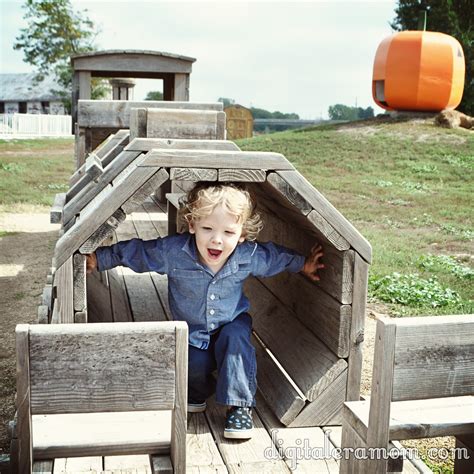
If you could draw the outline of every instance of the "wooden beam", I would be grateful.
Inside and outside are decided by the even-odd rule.
[[[182,139],[147,138],[135,138],[134,140],[130,140],[130,143],[126,146],[125,150],[132,151],[138,151],[147,152],[153,149],[186,149],[209,150],[240,151],[240,149],[233,141],[219,140],[204,140]]]
[[[57,193],[55,197],[50,213],[50,223],[62,223],[63,209],[65,204],[66,198],[66,193]]]
[[[218,180],[222,182],[228,181],[239,182],[264,182],[266,179],[266,172],[263,170],[256,170],[234,169],[219,169],[219,173]]]
[[[55,273],[54,280],[54,285],[56,288],[56,301],[54,307],[54,311],[57,312],[58,323],[74,323],[73,291],[73,266],[72,255],[66,258],[60,263],[58,263],[58,268]]]

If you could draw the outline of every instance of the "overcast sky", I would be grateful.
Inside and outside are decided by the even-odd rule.
[[[238,104],[285,112],[296,112],[303,118],[327,117],[327,110],[330,105],[340,103],[364,107],[371,106],[378,112],[371,95],[371,83],[373,59],[378,45],[382,39],[392,34],[389,23],[394,17],[395,0],[354,1],[237,1],[221,0],[217,2],[189,1],[163,1],[71,0],[75,10],[88,9],[87,14],[99,28],[97,43],[100,49],[143,49],[169,52],[196,58],[191,76],[190,97],[194,101],[215,101],[220,97],[234,98]],[[23,61],[22,51],[13,51],[12,44],[24,25],[22,1],[0,0],[0,68],[2,73],[29,72],[34,69]],[[161,90],[161,81],[142,80],[136,87],[135,98],[141,101],[149,90]]]

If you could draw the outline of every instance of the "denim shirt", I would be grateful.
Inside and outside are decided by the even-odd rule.
[[[209,346],[210,335],[223,325],[233,320],[240,314],[249,310],[249,301],[243,293],[243,283],[249,275],[264,277],[275,275],[283,271],[299,272],[303,267],[306,258],[291,250],[273,243],[260,243],[245,241],[237,246],[223,267],[215,274],[206,266],[199,261],[194,235],[186,233],[146,241],[135,239],[120,242],[109,247],[103,247],[96,250],[98,270],[102,271],[118,266],[125,266],[139,273],[152,271],[168,275],[168,289],[170,308],[174,319],[186,321],[189,327],[189,344],[204,350]]]

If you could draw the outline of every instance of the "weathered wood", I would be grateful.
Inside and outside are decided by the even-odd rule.
[[[217,181],[217,176],[218,172],[216,169],[194,168],[171,168],[170,173],[170,180],[182,180],[194,182],[205,181]]]
[[[125,212],[120,208],[119,208],[108,218],[106,222],[99,226],[89,238],[79,247],[79,251],[83,254],[89,254],[94,252],[106,239],[110,237],[115,230],[119,225],[119,224],[125,220],[126,216]],[[80,220],[78,224],[80,225]]]
[[[343,237],[343,235],[335,230],[334,226],[326,219],[320,215],[320,213],[313,209],[308,215],[308,219],[330,243],[332,243],[336,249],[341,250],[345,250],[350,248],[350,245],[347,239]]]
[[[74,323],[80,324],[81,323],[87,323],[88,321],[88,316],[86,311],[81,311],[83,312],[75,312],[74,317]]]
[[[139,206],[151,195],[164,183],[168,180],[169,176],[168,172],[162,167],[130,197],[127,201],[123,203],[122,208],[125,213],[129,214],[135,210]]]
[[[134,108],[146,107],[148,109],[161,109],[165,108],[169,109],[192,110],[207,110],[222,111],[222,103],[204,103],[182,102],[175,101],[171,102],[165,101],[144,101],[140,102],[134,101],[96,101],[80,100],[78,103],[78,126],[83,127],[130,128],[130,111]]]
[[[282,170],[290,170],[294,169],[293,165],[281,154],[268,152],[238,152],[217,150],[182,150],[168,149],[170,150],[155,149],[148,153],[145,160],[139,166],[179,167],[204,168],[234,169],[263,170],[271,169]]]
[[[279,174],[275,173],[269,173],[267,179],[268,183],[278,191],[287,201],[300,210],[302,214],[306,215],[309,214],[312,208],[311,204],[306,201],[303,196],[299,194],[298,190],[289,185]]]
[[[116,322],[131,322],[133,319],[129,301],[127,295],[122,268],[118,267],[107,271],[110,293],[110,301],[112,309],[113,321]]]
[[[130,132],[127,130],[120,130],[115,134],[114,141],[113,139],[114,144],[113,148],[109,149],[104,149],[102,153],[100,149],[96,149],[95,152],[101,159],[102,164],[103,168],[109,166],[112,161],[122,152],[125,146],[129,144],[130,138]]]
[[[226,138],[226,114],[223,112],[218,112],[217,115],[216,134],[216,138],[225,140]]]
[[[257,374],[258,386],[259,392],[266,401],[272,408],[273,412],[280,422],[286,425],[292,422],[304,407],[306,398],[302,392],[291,379],[278,362],[273,354],[265,347],[260,339],[254,334],[252,337],[252,342],[255,349],[258,369]]]
[[[317,191],[299,172],[278,171],[278,174],[292,187],[298,190],[298,193],[325,219],[330,223],[339,234],[347,240],[350,244],[361,256],[365,260],[369,263],[371,262],[372,252],[371,246],[368,242],[338,210],[332,206],[322,194]]]
[[[87,275],[87,282],[86,286],[87,290],[88,314],[88,322],[113,322],[113,317],[111,307],[110,295],[108,286],[101,281],[100,276],[101,274],[95,271]],[[107,278],[107,274],[105,274],[105,279]]]
[[[348,365],[348,374],[346,400],[359,400],[362,366],[364,333],[366,305],[368,282],[368,265],[356,252],[354,260],[354,278],[353,295],[352,312],[350,334],[350,345]]]
[[[152,470],[150,460],[150,456],[145,454],[138,455],[106,456],[103,460],[103,466],[105,470],[125,470],[125,472],[136,472],[142,474],[151,474]],[[99,472],[102,472],[102,457],[101,460],[101,466]]]
[[[120,413],[92,413],[69,415],[33,415],[33,421],[35,428],[34,451],[35,459],[48,459],[64,457],[135,454],[152,453],[164,453],[169,451],[170,439],[171,411],[137,411]]]
[[[196,474],[201,473],[208,473],[223,474],[227,472],[224,462],[215,444],[207,422],[203,413],[196,413],[191,415],[188,424],[186,449],[187,447],[187,472]]]
[[[454,460],[454,471],[458,474],[468,474],[471,469],[471,472],[473,467],[474,453],[474,434],[471,433],[470,435],[465,435],[456,437],[456,442],[455,447],[460,455],[456,456]]]
[[[55,195],[55,198],[50,213],[50,223],[61,223],[62,221],[63,209],[65,204],[66,198],[66,193],[59,193]]]
[[[50,275],[50,281],[52,282],[44,286],[41,299],[41,305],[47,306],[48,310],[51,310],[52,306],[52,302],[53,290],[52,284],[53,280],[52,279],[52,275]]]
[[[474,315],[458,315],[436,318],[427,325],[425,317],[411,318],[409,322],[404,321],[397,325],[397,341],[395,351],[395,369],[393,385],[393,400],[401,400],[426,398],[426,394],[430,393],[430,398],[474,394]],[[446,334],[451,335],[448,340]]]
[[[289,472],[282,458],[278,455],[274,458],[268,459],[265,455],[265,449],[271,447],[272,440],[264,428],[262,422],[257,413],[253,412],[254,434],[252,438],[244,442],[232,442],[223,437],[223,426],[225,418],[225,406],[217,405],[212,398],[208,403],[208,407],[206,411],[206,415],[217,446],[230,473],[269,472],[274,473]]]
[[[137,138],[130,141],[129,145],[126,146],[125,150],[132,151],[148,152],[154,149],[186,149],[209,150],[240,151],[240,149],[233,141],[219,140],[197,140],[189,139],[157,138]]]
[[[33,467],[32,474],[52,474],[53,472],[53,461],[51,460],[44,460],[42,461],[36,461],[33,463]]]
[[[190,74],[176,73],[174,76],[174,101],[189,101],[189,88]]]
[[[63,212],[63,222],[66,223],[81,211],[115,179],[141,154],[138,152],[122,152],[105,170],[104,172],[96,183],[90,182],[70,201],[65,206]]]
[[[44,305],[39,305],[37,311],[37,322],[40,324],[48,324],[49,320],[49,310],[48,306]]]
[[[346,407],[343,412],[343,417],[342,434],[341,445],[344,449],[350,447],[354,449],[360,448],[364,448],[367,446],[364,440],[353,427],[350,422],[345,419],[347,410]],[[366,469],[364,465],[365,461],[362,459],[356,459],[353,451],[347,456],[343,456],[340,461],[340,474],[366,474]]]
[[[117,326],[105,323],[74,325],[64,329],[64,325],[40,325],[30,326],[30,367],[31,413],[38,414],[71,413],[111,411],[174,409],[175,399],[175,373],[176,369],[175,352],[176,344],[175,323],[163,322],[159,324],[123,323]],[[145,353],[147,364],[141,364]],[[49,384],[44,384],[44,380],[49,380]],[[49,375],[54,374],[54,381]],[[46,367],[43,360],[47,360]],[[93,392],[98,393],[92,397]]]
[[[54,311],[57,311],[58,323],[73,323],[74,319],[73,296],[73,266],[72,255],[63,262],[55,272],[54,285],[56,288],[56,298],[54,307]]]
[[[304,328],[296,317],[288,315],[289,309],[285,307],[259,282],[253,278],[249,278],[245,285],[245,290],[251,302],[250,314],[252,315],[254,330],[263,342],[273,353],[278,355],[278,360],[308,400],[313,401],[346,369],[347,365],[344,359],[339,359],[324,345],[320,342],[318,338]],[[286,344],[282,343],[282,334],[285,334],[285,339],[292,342]],[[289,317],[294,322],[290,325],[287,324]],[[298,347],[298,351],[294,351],[294,347]]]
[[[239,182],[264,182],[266,179],[266,172],[262,170],[256,170],[234,169],[219,169],[219,173],[218,180],[222,182],[228,181]]]
[[[319,426],[340,424],[342,420],[342,409],[345,398],[345,394],[347,379],[347,370],[338,376],[336,380],[330,385],[318,396],[317,400],[307,404],[299,414],[288,426],[291,427],[300,427]]]
[[[54,468],[53,473],[58,474],[75,472],[79,473],[80,472],[101,472],[102,468],[103,460],[101,456],[88,456],[90,457],[67,458],[58,458],[54,460]]]
[[[93,206],[87,206],[81,213],[81,217],[80,221],[59,239],[56,245],[55,254],[57,264],[60,265],[91,236],[98,227],[109,219],[112,214],[138,189],[157,172],[156,168],[131,166],[115,179],[113,183],[113,187],[101,194],[98,202]]]
[[[73,307],[75,312],[80,312],[84,311],[87,306],[86,274],[86,256],[79,254],[73,254]]]
[[[23,473],[31,473],[33,460],[32,441],[31,396],[29,382],[30,372],[29,349],[29,331],[27,325],[16,325],[16,358],[17,362],[16,369],[17,390],[16,405],[18,414],[17,425],[18,443],[17,448],[18,454],[17,458],[18,462],[18,472]]]
[[[86,160],[85,167],[85,171],[86,175],[88,175],[90,179],[95,181],[103,172],[102,162],[99,158],[95,153],[91,153]]]
[[[261,283],[272,292],[279,301],[291,310],[287,315],[296,317],[299,321],[324,343],[340,358],[347,358],[349,354],[350,344],[351,313],[352,309],[350,305],[343,305],[323,291],[314,283],[302,275],[285,272],[270,278],[260,279]]]
[[[132,108],[130,111],[130,142],[136,138],[146,138],[147,134],[147,109],[141,107],[139,108]]]
[[[156,455],[151,457],[151,466],[153,474],[173,474],[173,468],[170,457],[167,455]]]

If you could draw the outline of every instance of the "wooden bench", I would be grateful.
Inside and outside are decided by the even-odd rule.
[[[377,324],[371,397],[366,401],[346,402],[343,412],[342,448],[387,448],[389,440],[397,440],[446,436],[460,436],[465,444],[474,433],[474,314],[451,316],[421,317],[398,319],[379,318]],[[382,473],[387,471],[387,459],[358,459],[352,454],[349,459],[341,459],[340,473]]]
[[[185,472],[186,456],[187,366],[188,328],[184,322],[149,322],[145,323],[32,325],[18,325],[16,330],[17,344],[17,451],[18,473],[31,473],[34,462],[39,460],[42,472],[52,472],[54,458],[144,453],[161,455],[168,452],[174,472]],[[167,464],[166,456],[158,456],[152,461],[156,466]]]

